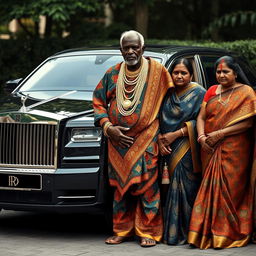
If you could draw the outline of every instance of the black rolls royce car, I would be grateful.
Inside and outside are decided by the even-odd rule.
[[[5,87],[12,93],[1,97],[0,102],[0,209],[29,210],[70,211],[74,212],[81,211],[103,211],[106,200],[108,186],[107,177],[107,163],[105,141],[99,128],[94,127],[92,104],[92,92],[108,68],[123,60],[119,49],[76,49],[61,52],[49,57],[25,78],[9,81]],[[198,47],[170,46],[166,47],[149,47],[143,55],[151,57],[162,63],[168,69],[175,59],[182,56],[192,60],[194,71],[193,79],[206,88],[215,83],[214,63],[218,57],[225,55],[232,55],[237,59],[248,81],[252,86],[256,86],[256,75],[247,62],[236,54],[220,49]]]

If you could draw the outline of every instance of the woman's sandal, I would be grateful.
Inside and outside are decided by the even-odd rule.
[[[140,244],[142,248],[143,247],[151,247],[156,245],[156,241],[153,239],[145,237],[142,237],[141,240]]]
[[[112,236],[108,238],[105,240],[105,242],[106,244],[113,245],[122,243],[131,239],[130,237],[118,236]]]

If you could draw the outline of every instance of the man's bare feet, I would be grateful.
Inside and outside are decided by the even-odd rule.
[[[156,241],[155,240],[150,238],[142,237],[141,240],[140,245],[143,247],[151,247],[156,245]]]
[[[130,237],[118,236],[112,236],[108,238],[105,240],[106,245],[107,244],[112,244],[110,245],[114,244],[112,245],[116,244],[119,244],[123,242],[127,241],[131,238]]]

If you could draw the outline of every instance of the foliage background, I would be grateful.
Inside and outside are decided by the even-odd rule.
[[[118,45],[118,40],[123,30],[135,29],[141,32],[146,38],[146,44],[181,45],[206,46],[223,48],[237,52],[249,60],[256,69],[256,1],[248,0],[213,0],[95,0],[7,0],[0,0],[0,33],[9,34],[10,40],[0,39],[0,92],[1,94],[4,82],[10,79],[24,77],[49,55],[68,48]],[[17,19],[20,28],[18,32],[12,34],[8,29],[7,24],[13,19]],[[39,16],[43,14],[46,19],[45,31],[43,35],[39,33]],[[108,18],[109,24],[105,23]]]

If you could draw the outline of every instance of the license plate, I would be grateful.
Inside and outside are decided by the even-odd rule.
[[[10,174],[0,173],[0,189],[17,190],[41,190],[42,188],[42,176],[39,174],[15,174],[17,173]]]

